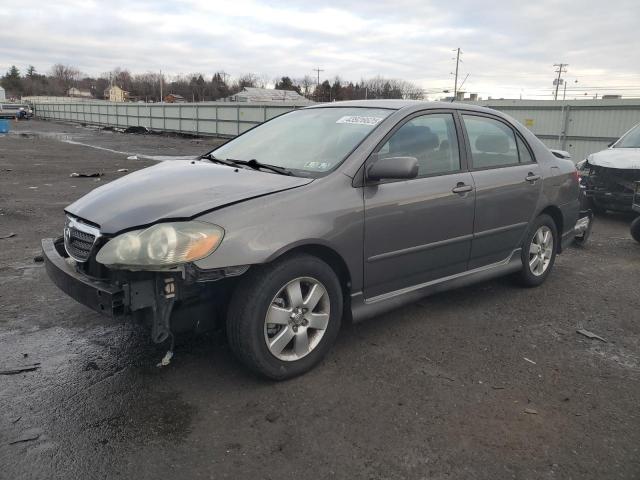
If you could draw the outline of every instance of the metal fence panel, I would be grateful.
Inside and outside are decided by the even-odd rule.
[[[144,126],[154,130],[179,132],[224,137],[232,137],[242,133],[261,123],[301,106],[289,104],[240,104],[216,102],[173,104],[138,104],[103,102],[71,101],[64,103],[57,101],[36,101],[34,105],[37,118],[69,121],[124,128],[131,126]],[[488,100],[474,103],[496,109],[510,115],[528,128],[548,146],[569,151],[577,162],[589,154],[603,149],[634,125],[640,122],[640,100],[541,101],[513,100]]]

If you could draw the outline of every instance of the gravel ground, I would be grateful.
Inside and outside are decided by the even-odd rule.
[[[201,154],[218,141],[149,135],[129,135],[35,120],[14,126],[14,133],[0,137],[0,235],[16,234],[0,241],[0,368],[39,362],[38,370],[15,375],[0,375],[0,478],[134,478],[424,479],[640,479],[640,246],[629,237],[629,216],[598,216],[590,243],[583,249],[571,248],[558,258],[552,276],[538,289],[520,289],[504,278],[435,296],[361,324],[344,326],[336,347],[318,368],[299,378],[281,383],[266,382],[248,373],[234,360],[220,335],[180,337],[171,366],[161,369],[154,367],[164,353],[140,327],[106,320],[62,294],[49,281],[41,263],[34,263],[40,239],[61,234],[64,206],[97,186],[123,175],[117,169],[137,170],[155,162],[142,156],[180,156]],[[576,334],[581,326],[607,339],[606,343]],[[101,179],[69,177],[70,172],[103,172]]]

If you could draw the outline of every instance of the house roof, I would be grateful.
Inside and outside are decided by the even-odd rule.
[[[286,101],[296,101],[309,102],[306,98],[294,91],[269,89],[253,87],[244,87],[243,90],[230,97],[237,97],[244,98],[249,102],[263,102]]]

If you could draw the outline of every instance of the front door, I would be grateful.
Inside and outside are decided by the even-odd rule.
[[[417,178],[405,181],[385,181],[366,184],[363,188],[365,212],[364,257],[364,294],[367,299],[417,286],[430,281],[465,271],[469,258],[473,228],[475,191],[471,175],[467,170],[459,140],[459,125],[451,111],[413,115],[394,130],[369,161],[379,158],[410,156],[418,159],[419,169]]]
[[[506,260],[520,246],[529,224],[534,215],[542,187],[541,171],[525,141],[509,125],[494,117],[475,114],[461,115],[468,140],[468,148],[471,153],[471,168],[476,190],[476,210],[472,248],[469,264],[469,270]]]

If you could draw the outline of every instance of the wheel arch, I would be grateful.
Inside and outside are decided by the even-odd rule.
[[[557,245],[557,252],[560,253],[562,252],[562,239],[564,231],[564,217],[561,209],[554,205],[549,205],[540,211],[539,215],[545,214],[551,217],[555,223],[558,234],[558,238],[556,239]]]
[[[283,248],[273,254],[267,259],[265,263],[269,263],[290,255],[300,253],[304,253],[318,257],[330,266],[337,275],[343,290],[343,303],[345,307],[345,312],[350,311],[349,298],[350,300],[352,281],[352,274],[344,258],[332,247],[321,241],[311,241],[313,242],[296,243]]]

